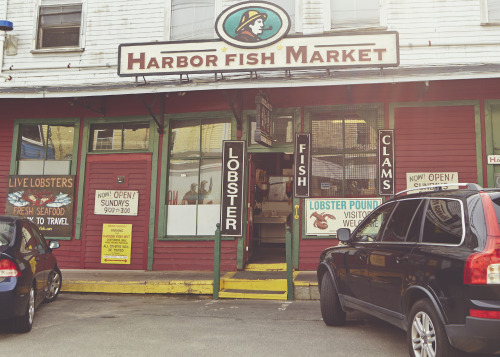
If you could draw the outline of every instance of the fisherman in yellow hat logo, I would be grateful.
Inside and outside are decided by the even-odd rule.
[[[235,31],[237,35],[234,38],[239,41],[246,42],[257,42],[263,40],[259,37],[263,32],[265,30],[269,30],[273,28],[264,28],[264,23],[267,18],[267,13],[261,13],[255,10],[249,10],[244,12],[241,18],[239,25]]]

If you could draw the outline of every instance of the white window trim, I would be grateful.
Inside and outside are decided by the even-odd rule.
[[[494,25],[496,26],[500,25],[500,20],[492,21],[490,21],[488,11],[488,0],[481,0],[479,1],[480,7],[480,24],[484,26]]]
[[[34,4],[35,8],[34,13],[36,17],[34,22],[34,26],[33,30],[31,52],[32,54],[49,53],[58,53],[79,52],[83,52],[85,48],[86,19],[87,9],[87,0],[36,0]],[[38,32],[39,20],[40,6],[61,5],[70,5],[73,4],[82,4],[82,14],[80,28],[80,41],[79,39],[80,46],[78,47],[45,48],[39,49],[38,50],[37,45]]]
[[[365,28],[362,27],[358,28],[346,28],[336,29],[331,27],[331,4],[330,0],[323,0],[324,30],[325,32],[340,31],[352,30],[373,29],[373,27],[369,27]],[[387,0],[379,0],[379,9],[380,7],[379,16],[379,26],[375,29],[387,29],[388,23],[388,17]],[[483,1],[488,1],[486,0],[480,0]]]

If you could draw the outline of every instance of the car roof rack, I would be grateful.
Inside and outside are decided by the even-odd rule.
[[[433,185],[418,187],[412,188],[407,190],[401,191],[397,193],[393,196],[390,198],[395,198],[403,194],[408,192],[413,191],[432,188],[434,192],[439,191],[443,191],[444,187],[455,186],[467,186],[467,189],[470,190],[479,191],[484,189],[479,185],[474,183],[448,183],[450,184],[445,184]]]

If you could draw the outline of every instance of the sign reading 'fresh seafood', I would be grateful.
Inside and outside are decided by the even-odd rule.
[[[371,198],[367,199],[361,198],[356,199],[305,199],[306,227],[306,235],[336,235],[337,228],[348,228],[352,231],[368,214],[382,203],[382,198]]]
[[[68,237],[72,236],[73,216],[74,184],[75,180],[75,176],[19,176],[9,176],[6,210],[6,214],[24,217],[35,223],[42,233],[49,237]]]

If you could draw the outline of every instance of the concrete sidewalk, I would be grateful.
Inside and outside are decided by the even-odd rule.
[[[61,292],[111,293],[164,294],[190,294],[213,295],[213,271],[150,271],[128,270],[99,270],[65,269],[62,272],[63,283]],[[294,300],[313,300],[319,298],[315,271],[295,271],[294,276]],[[234,272],[221,274],[221,279]]]

